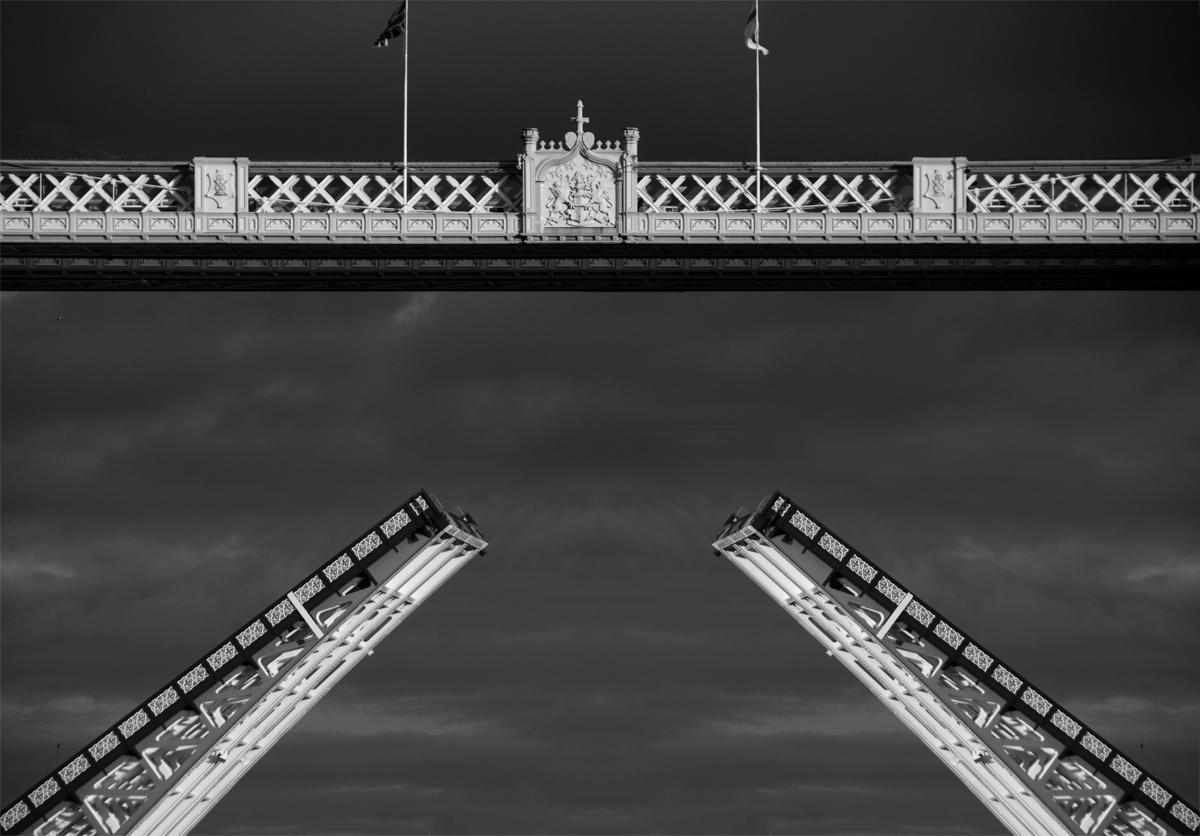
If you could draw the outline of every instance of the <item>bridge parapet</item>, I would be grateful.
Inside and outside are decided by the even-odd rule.
[[[596,141],[579,102],[574,128],[560,140],[543,140],[536,129],[525,130],[523,152],[512,162],[422,162],[403,167],[395,162],[300,162],[198,157],[189,162],[121,162],[7,161],[0,163],[0,241],[246,242],[431,243],[621,242],[896,243],[1200,241],[1200,159],[1077,161],[970,161],[960,156],[871,162],[778,162],[763,164],[760,202],[752,162],[640,162],[638,130],[626,127],[621,141]]]

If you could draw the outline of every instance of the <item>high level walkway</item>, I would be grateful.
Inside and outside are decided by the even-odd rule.
[[[868,162],[771,162],[761,168],[745,162],[644,162],[638,156],[639,130],[626,127],[620,140],[596,140],[578,103],[573,129],[560,140],[543,140],[536,129],[524,130],[524,147],[512,162],[412,162],[405,173],[399,163],[258,161],[240,157],[197,157],[189,161],[143,162],[3,161],[0,165],[0,242],[6,287],[18,278],[125,277],[206,281],[328,277],[350,279],[489,277],[758,277],[817,275],[845,270],[866,274],[927,273],[948,269],[1003,273],[1050,269],[1125,272],[1200,264],[1200,155],[1171,160],[976,161],[956,156]]]

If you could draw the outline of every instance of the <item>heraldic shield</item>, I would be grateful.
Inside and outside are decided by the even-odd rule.
[[[583,129],[589,119],[583,116],[583,104],[577,103],[576,130],[567,132],[562,142],[539,140],[536,129],[525,130],[526,151],[522,162],[525,170],[525,230],[530,233],[542,233],[554,236],[571,235],[604,236],[617,234],[626,178],[622,176],[626,169],[631,169],[636,150],[637,130],[626,129],[626,148],[614,141],[597,143],[593,134]]]

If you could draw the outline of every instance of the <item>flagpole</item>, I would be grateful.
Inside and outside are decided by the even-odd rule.
[[[761,42],[760,36],[761,28],[761,21],[758,14],[759,8],[758,0],[755,0],[755,35],[756,47],[755,51],[756,59],[756,207],[755,212],[762,212],[761,193],[761,118],[760,95],[760,66],[761,50],[758,46]]]
[[[408,208],[408,116],[408,32],[410,23],[408,18],[409,10],[409,0],[404,0],[405,4],[404,33],[404,84],[403,95],[404,99],[403,116],[403,191],[404,205],[402,211],[406,212]]]

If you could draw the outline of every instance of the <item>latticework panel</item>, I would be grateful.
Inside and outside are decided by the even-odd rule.
[[[193,176],[185,169],[150,172],[85,173],[43,168],[37,171],[6,169],[0,176],[0,211],[89,212],[180,212],[193,210]]]
[[[921,681],[916,694],[929,692],[987,746],[989,756],[1025,785],[1022,794],[1037,797],[1069,832],[1086,836],[1165,836],[1169,833],[1197,833],[1200,817],[1195,808],[1059,706],[998,658],[910,592],[782,494],[775,493],[754,514],[730,517],[715,546],[732,559],[745,558],[753,565],[738,564],[825,645],[831,637],[828,623],[797,617],[796,606],[808,613],[827,594],[889,651],[890,658],[877,660],[884,668],[898,662]],[[838,639],[832,649],[845,662],[853,662],[845,641]],[[894,711],[913,694],[893,694],[884,701]],[[973,779],[953,763],[948,763],[970,787]],[[871,677],[860,677],[870,687],[880,679],[873,668]],[[857,633],[850,644],[869,644]],[[1014,833],[1037,832],[1019,827]]]
[[[468,212],[520,212],[523,186],[519,171],[455,172],[409,170],[407,207],[404,198],[403,172],[373,173],[307,173],[288,170],[251,172],[249,183],[250,210],[256,212],[362,213],[407,211]]]
[[[818,213],[865,213],[907,211],[912,201],[912,174],[898,170],[884,170],[864,172],[792,172],[772,170],[761,173],[762,211]],[[677,171],[643,173],[638,180],[638,212],[659,212],[755,211],[758,207],[756,175],[752,172],[720,173]]]
[[[1200,212],[1196,173],[1192,171],[1158,171],[1150,170],[1081,172],[991,172],[972,165],[965,177],[966,209],[975,212],[1131,212]]]

